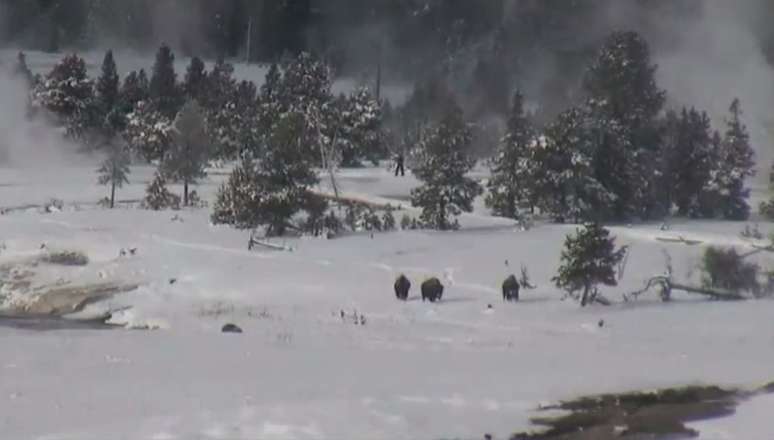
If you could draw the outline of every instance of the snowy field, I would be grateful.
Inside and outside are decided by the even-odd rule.
[[[563,239],[573,226],[539,225],[524,233],[509,221],[490,217],[482,210],[462,218],[463,230],[449,233],[415,231],[354,235],[333,239],[287,239],[295,252],[247,251],[247,233],[209,225],[207,209],[161,212],[130,209],[100,210],[94,205],[107,191],[96,185],[93,163],[38,171],[0,169],[0,223],[0,265],[37,255],[43,242],[50,248],[81,250],[92,259],[88,266],[39,277],[79,282],[102,280],[140,283],[140,289],[88,307],[84,314],[131,306],[112,319],[131,328],[150,326],[159,330],[25,330],[0,326],[0,436],[3,440],[204,439],[478,439],[491,432],[498,440],[526,428],[540,404],[591,394],[699,384],[752,387],[774,380],[774,302],[764,300],[734,303],[711,302],[686,296],[664,305],[652,294],[624,304],[620,294],[640,288],[645,278],[664,270],[663,248],[671,254],[677,278],[695,280],[701,247],[656,241],[656,236],[678,236],[750,250],[750,243],[739,238],[742,222],[676,222],[670,232],[660,232],[657,224],[612,227],[619,243],[633,246],[622,285],[604,292],[616,305],[582,309],[551,285]],[[741,406],[735,417],[694,424],[705,439],[771,440],[774,436],[770,421],[771,398],[760,398]],[[343,171],[339,183],[345,193],[400,204],[417,182],[411,178],[397,179],[381,168]],[[504,304],[498,288],[503,278],[527,264],[536,290],[525,292],[520,303]],[[419,282],[431,274],[442,278],[447,288],[442,303],[432,304],[417,300]],[[130,177],[132,184],[117,193],[120,200],[140,199],[153,170],[138,166]],[[399,273],[406,273],[415,286],[407,303],[396,302],[391,285]],[[211,202],[224,172],[212,174],[197,190]],[[65,201],[65,210],[44,215],[38,207],[54,197]],[[244,329],[242,336],[221,334],[224,323],[236,323]],[[137,247],[135,256],[118,257],[120,248]],[[351,323],[354,312],[367,318],[365,327]],[[761,256],[758,262],[773,268],[772,258]]]

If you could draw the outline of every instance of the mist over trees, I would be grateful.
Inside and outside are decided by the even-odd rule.
[[[745,124],[744,102],[733,100],[724,121],[712,120],[708,111],[695,105],[677,106],[659,82],[659,68],[653,54],[647,23],[630,23],[646,32],[587,27],[601,15],[647,12],[643,19],[690,16],[703,8],[699,2],[627,2],[629,10],[610,0],[564,1],[494,1],[482,3],[454,0],[348,2],[343,0],[184,2],[174,0],[146,1],[74,0],[67,9],[58,1],[24,1],[2,6],[2,19],[42,20],[51,32],[32,35],[8,27],[1,38],[26,46],[52,50],[88,48],[112,38],[123,46],[146,48],[169,31],[177,37],[154,46],[155,58],[149,68],[119,75],[121,59],[108,49],[98,78],[89,78],[84,59],[74,50],[47,72],[32,74],[21,52],[12,71],[30,87],[31,114],[44,114],[66,130],[67,136],[95,151],[117,145],[134,159],[159,165],[158,190],[168,181],[183,183],[183,206],[189,205],[188,186],[201,178],[210,159],[241,164],[221,191],[213,221],[267,227],[278,235],[299,225],[291,221],[298,213],[325,214],[308,190],[319,182],[315,167],[333,175],[336,168],[361,166],[400,155],[423,185],[412,193],[412,203],[423,211],[423,227],[455,229],[457,215],[470,210],[479,194],[494,214],[520,220],[535,213],[559,222],[639,221],[675,215],[698,218],[746,219],[750,215],[748,180],[754,173],[753,137]],[[381,95],[377,80],[385,75],[414,85],[405,102],[391,103]],[[235,76],[234,56],[265,63],[266,75],[261,85]],[[333,82],[343,76],[362,80],[346,94],[334,95]],[[487,164],[491,172],[484,182],[469,177],[476,164]],[[192,56],[185,71],[176,71],[175,58]],[[548,71],[541,68],[546,59],[554,63]]]

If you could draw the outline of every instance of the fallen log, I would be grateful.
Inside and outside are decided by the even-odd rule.
[[[637,299],[642,294],[657,286],[661,288],[660,296],[663,302],[667,302],[671,300],[673,290],[679,290],[687,293],[705,295],[715,300],[728,301],[740,301],[749,299],[743,295],[726,290],[703,287],[698,287],[680,283],[673,282],[669,276],[658,276],[650,278],[643,289],[623,295],[626,302],[631,298]]]
[[[670,243],[679,243],[689,245],[691,246],[696,245],[704,243],[699,240],[690,240],[680,236],[675,238],[673,237],[656,237],[657,242],[658,241]]]
[[[277,251],[285,251],[292,252],[294,249],[290,246],[271,243],[271,242],[260,239],[254,237],[250,237],[248,244],[248,250],[252,250],[254,247],[258,246]]]
[[[689,293],[705,295],[717,300],[730,301],[739,301],[748,299],[744,296],[734,292],[724,290],[708,288],[703,288],[677,283],[672,283],[671,285],[672,289],[680,290]]]

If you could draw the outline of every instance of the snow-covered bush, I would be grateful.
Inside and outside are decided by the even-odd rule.
[[[743,256],[738,254],[734,248],[723,249],[711,246],[707,248],[703,256],[701,268],[703,273],[703,283],[706,287],[727,290],[734,293],[745,292],[758,293],[761,288],[758,281],[759,266],[753,263],[745,262]]]
[[[43,262],[50,264],[69,266],[85,266],[89,264],[89,259],[87,255],[80,251],[62,250],[60,251],[53,251],[42,258]]]
[[[409,230],[411,227],[411,221],[412,221],[411,217],[407,214],[403,214],[403,215],[400,222],[400,226],[401,230]]]
[[[166,186],[166,180],[161,173],[157,172],[154,177],[154,178],[146,188],[146,195],[143,202],[143,206],[147,209],[155,210],[174,209],[179,209],[181,200],[179,196],[170,192]]]
[[[382,226],[384,231],[392,231],[396,229],[396,220],[394,216],[392,207],[388,206],[384,213],[382,217]]]
[[[759,208],[759,213],[764,217],[769,220],[774,221],[774,200],[765,201],[760,203]]]

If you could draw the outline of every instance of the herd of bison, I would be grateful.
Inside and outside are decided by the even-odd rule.
[[[444,286],[438,278],[433,277],[425,281],[421,285],[421,295],[422,301],[436,302],[441,300],[444,290]],[[520,284],[514,275],[510,275],[502,284],[503,301],[519,301]],[[394,284],[395,293],[397,298],[402,301],[407,301],[411,287],[411,283],[405,275],[401,274],[396,280]]]

